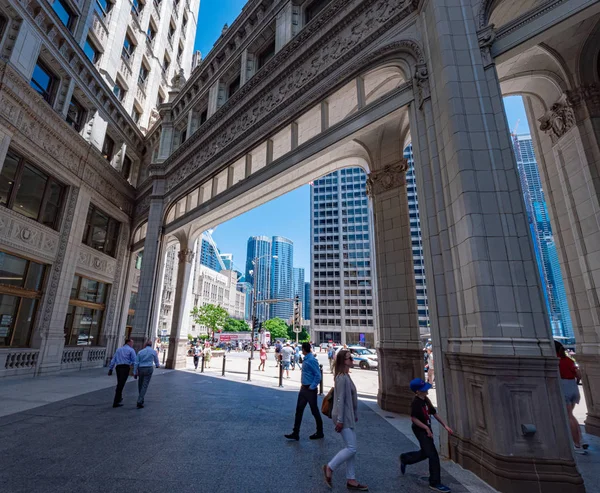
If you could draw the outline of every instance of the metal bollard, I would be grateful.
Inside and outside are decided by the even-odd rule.
[[[226,360],[225,353],[223,356],[222,374],[222,376],[225,376]]]
[[[166,355],[167,352],[166,349],[163,349],[163,360],[162,362],[163,366],[165,365]]]
[[[247,381],[251,381],[251,370],[252,360],[250,357],[248,360]]]
[[[202,354],[201,359],[201,373],[205,372],[204,371],[205,362],[204,358],[204,354]]]
[[[283,386],[283,365],[280,364],[279,367],[279,387],[282,388]]]
[[[319,386],[319,395],[323,395],[324,391],[323,390],[323,384],[324,386],[323,379],[323,366],[321,363],[319,366],[320,370],[321,378]]]

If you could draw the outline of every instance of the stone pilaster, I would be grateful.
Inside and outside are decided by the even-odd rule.
[[[178,256],[178,264],[177,277],[171,327],[171,333],[169,341],[169,350],[166,364],[167,368],[175,369],[180,368],[185,368],[186,364],[187,348],[188,339],[187,334],[183,332],[187,325],[189,309],[189,299],[188,295],[192,279],[193,263],[195,255],[194,251],[188,247],[187,241],[183,241]]]
[[[376,169],[370,173],[367,182],[367,193],[372,199],[374,223],[374,235],[376,259],[377,284],[378,324],[379,333],[377,346],[380,364],[378,402],[382,409],[403,413],[410,413],[410,404],[414,396],[409,389],[409,382],[414,378],[423,376],[423,355],[420,342],[410,227],[409,212],[405,177],[408,164],[404,158]]]

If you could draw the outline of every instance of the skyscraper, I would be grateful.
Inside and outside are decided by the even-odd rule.
[[[252,301],[268,299],[270,295],[271,261],[272,254],[271,239],[265,236],[256,236],[248,238],[245,280],[253,287]],[[256,308],[256,315],[259,323],[268,319],[268,309],[264,303],[257,303]],[[256,265],[253,263],[256,258]]]
[[[227,269],[216,245],[212,237],[211,230],[203,232],[201,239],[199,263],[217,272]]]
[[[534,245],[534,249],[542,283],[545,301],[554,337],[567,338],[567,342],[574,343],[574,334],[563,280],[542,185],[531,136],[526,134],[513,136],[513,145],[531,233]]]
[[[270,287],[271,299],[290,299],[294,297],[293,247],[293,242],[286,238],[279,236],[272,237],[272,253],[271,282]],[[272,303],[270,307],[270,318],[278,317],[288,321],[293,315],[293,301],[284,301],[277,303]]]
[[[309,282],[305,282],[304,287],[304,297],[305,303],[303,307],[303,316],[304,320],[310,320],[311,316],[311,305],[310,301],[311,295],[311,283]]]
[[[220,253],[219,255],[224,265],[226,270],[233,270],[233,254],[227,253]]]
[[[293,296],[294,298],[298,297],[299,302],[301,303],[301,310],[302,318],[304,318],[304,308],[306,303],[305,298],[305,268],[293,268],[293,290],[294,288]]]
[[[375,319],[373,315],[373,273],[371,269],[371,245],[370,241],[371,215],[366,194],[366,173],[360,168],[348,168],[336,171],[315,181],[311,190],[311,216],[312,220],[311,253],[312,305],[311,312],[312,339],[317,343],[333,341],[351,344],[365,344],[371,347],[375,344]]]
[[[414,272],[415,276],[416,292],[418,311],[418,320],[421,335],[427,337],[430,333],[430,324],[426,283],[422,240],[419,215],[419,211],[417,193],[415,178],[414,161],[412,150],[412,143],[404,151],[404,158],[408,160],[409,167],[406,174],[407,189],[411,234]]]

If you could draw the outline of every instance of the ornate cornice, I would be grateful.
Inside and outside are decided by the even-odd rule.
[[[34,258],[39,258],[51,263],[55,261],[59,246],[59,233],[7,208],[0,207],[0,237],[3,243],[15,249],[16,251],[29,254]]]
[[[574,109],[579,109],[586,107],[591,117],[596,117],[600,116],[600,84],[596,83],[583,85],[572,90],[566,92],[568,102]]]
[[[409,166],[407,159],[401,159],[398,162],[384,166],[382,169],[373,171],[368,175],[366,185],[366,195],[372,198],[379,194],[405,185],[406,181],[406,172]]]
[[[192,264],[195,256],[195,254],[193,250],[188,248],[189,249],[183,249],[177,252],[179,262],[180,264],[187,263]]]
[[[483,67],[486,68],[490,66],[494,63],[491,53],[491,48],[496,38],[495,27],[493,23],[480,30],[477,34],[482,59]]]
[[[550,136],[553,143],[554,143],[575,125],[575,114],[567,99],[567,95],[563,95],[543,116],[538,119],[540,123],[540,129]]]

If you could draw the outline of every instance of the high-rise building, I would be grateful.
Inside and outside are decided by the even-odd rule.
[[[270,238],[265,236],[256,236],[248,238],[245,280],[250,283],[253,289],[251,294],[252,302],[268,299],[270,297],[271,263],[272,251]],[[259,322],[263,322],[269,318],[269,313],[267,305],[260,302],[256,304],[256,316]]]
[[[252,286],[249,282],[243,281],[238,280],[237,285],[237,290],[245,294],[245,300],[244,319],[250,321],[252,316]]]
[[[219,255],[223,263],[226,270],[233,270],[233,254],[227,253],[220,253]]]
[[[416,294],[418,310],[418,319],[421,336],[427,339],[430,335],[430,325],[426,282],[422,240],[420,224],[418,200],[415,177],[414,161],[411,144],[404,150],[404,158],[407,159],[409,167],[406,173],[407,193],[409,208],[413,261],[416,289]]]
[[[212,232],[210,230],[203,232],[201,237],[200,256],[199,260],[200,264],[218,272],[222,270],[228,270],[225,264],[217,246],[212,237]]]
[[[304,320],[310,320],[311,316],[310,317],[311,309],[310,299],[311,297],[311,283],[309,282],[305,282],[304,287],[304,300],[305,302],[303,308],[303,316]]]
[[[545,301],[551,324],[554,337],[565,338],[565,342],[574,343],[574,333],[562,275],[543,189],[531,136],[527,134],[519,135],[513,135],[513,146],[517,163],[530,229],[533,240],[535,253],[542,284]]]
[[[271,299],[291,300],[294,296],[293,248],[293,242],[286,238],[279,236],[273,236],[272,241],[272,259],[270,293]],[[278,317],[287,321],[293,317],[293,301],[283,301],[276,303],[271,303],[270,308],[270,318]]]
[[[311,338],[317,343],[332,341],[350,344],[364,344],[373,348],[375,341],[375,318],[373,312],[373,272],[371,268],[371,214],[366,193],[366,173],[360,168],[349,168],[336,171],[315,181],[311,189],[311,212],[312,224],[311,247],[311,271],[312,289],[311,312]]]
[[[306,303],[305,298],[305,268],[293,268],[293,287],[294,291],[293,293],[293,297],[298,299],[301,304],[301,311],[302,317],[304,320],[304,307]]]

